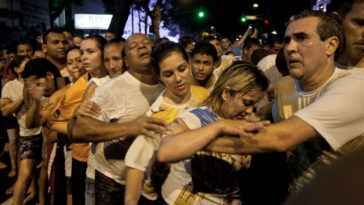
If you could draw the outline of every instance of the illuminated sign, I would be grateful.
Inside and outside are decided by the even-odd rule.
[[[94,29],[107,30],[110,24],[112,17],[112,15],[96,14],[75,14],[75,28],[78,29]]]

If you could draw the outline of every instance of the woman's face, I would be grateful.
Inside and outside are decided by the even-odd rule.
[[[253,112],[253,109],[256,103],[263,97],[264,93],[263,91],[251,91],[244,95],[242,93],[238,93],[234,95],[230,94],[230,90],[227,86],[222,94],[223,102],[221,106],[222,115],[222,117],[226,119],[244,120],[244,119],[248,121],[247,116]]]
[[[74,49],[67,53],[67,69],[71,77],[76,80],[85,73],[82,62],[80,56],[81,56],[80,51],[79,49]]]
[[[88,72],[91,72],[102,67],[103,67],[102,51],[97,47],[97,42],[93,39],[86,39],[81,42],[80,52],[81,56],[81,60],[83,64],[84,69]]]
[[[172,95],[178,97],[184,97],[190,90],[191,80],[190,67],[189,62],[184,59],[182,54],[178,52],[173,51],[170,56],[162,60],[159,64],[160,69],[160,73],[159,78],[167,88],[166,94]]]

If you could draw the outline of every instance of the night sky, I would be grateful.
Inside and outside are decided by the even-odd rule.
[[[295,14],[302,10],[312,8],[312,0],[299,0],[295,1],[287,0],[193,0],[181,7],[182,14],[176,14],[177,18],[179,18],[183,25],[191,30],[206,31],[212,26],[214,26],[216,31],[220,34],[225,35],[230,35],[243,34],[249,24],[259,29],[261,33],[270,32],[274,30],[281,34],[284,33],[285,25],[291,15]],[[259,15],[263,20],[249,21],[245,24],[241,22],[241,17],[244,15]],[[201,10],[205,11],[205,17],[201,19],[197,17],[197,13]],[[259,8],[256,9],[252,6],[255,2],[259,4]],[[264,19],[268,20],[269,24],[263,23]]]

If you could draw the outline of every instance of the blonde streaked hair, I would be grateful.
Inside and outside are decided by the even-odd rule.
[[[215,86],[210,95],[202,104],[210,108],[213,112],[217,114],[221,114],[221,106],[223,102],[222,95],[224,88],[229,87],[230,89],[230,94],[233,96],[238,93],[242,93],[244,95],[252,91],[266,91],[268,87],[269,82],[265,75],[255,66],[251,64],[240,61],[236,61],[231,65],[227,68],[224,71],[216,83]]]

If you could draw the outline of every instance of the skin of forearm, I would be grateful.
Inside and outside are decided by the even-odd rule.
[[[1,111],[3,115],[3,116],[7,117],[14,113],[18,111],[21,106],[23,102],[23,98],[20,98],[15,101],[9,104],[4,106],[1,110]]]
[[[140,198],[142,187],[143,186],[144,172],[141,171],[133,168],[128,168],[127,174],[126,177],[126,182],[125,197],[124,201],[126,205],[137,205]]]
[[[199,129],[191,130],[181,133],[169,136],[163,138],[161,142],[160,148],[158,151],[158,160],[161,162],[174,162],[182,160],[188,158],[197,152],[201,150],[212,140],[219,134],[220,130],[219,126],[215,123],[208,125],[203,127]]]
[[[62,134],[67,135],[67,124],[54,124],[50,126],[51,129],[57,132]]]
[[[78,116],[73,119],[71,119],[67,128],[69,133],[74,141],[89,142],[96,142],[109,140],[119,138],[125,138],[131,136],[133,132],[132,127],[127,123],[120,124],[116,123],[109,123],[105,122],[89,117]],[[70,127],[70,122],[74,124]]]
[[[241,154],[264,153],[274,151],[283,152],[287,151],[291,149],[297,145],[306,141],[312,138],[320,136],[318,132],[312,127],[301,119],[294,116],[279,123],[271,125],[262,129],[256,134],[253,135],[253,137],[246,137],[242,138],[230,137],[226,136],[215,139],[205,148],[210,151],[221,152],[226,152],[236,154]]]
[[[40,109],[40,102],[34,101],[30,104],[30,106],[27,112],[26,121],[26,127],[29,128],[33,128],[41,126],[41,116],[39,115]]]

